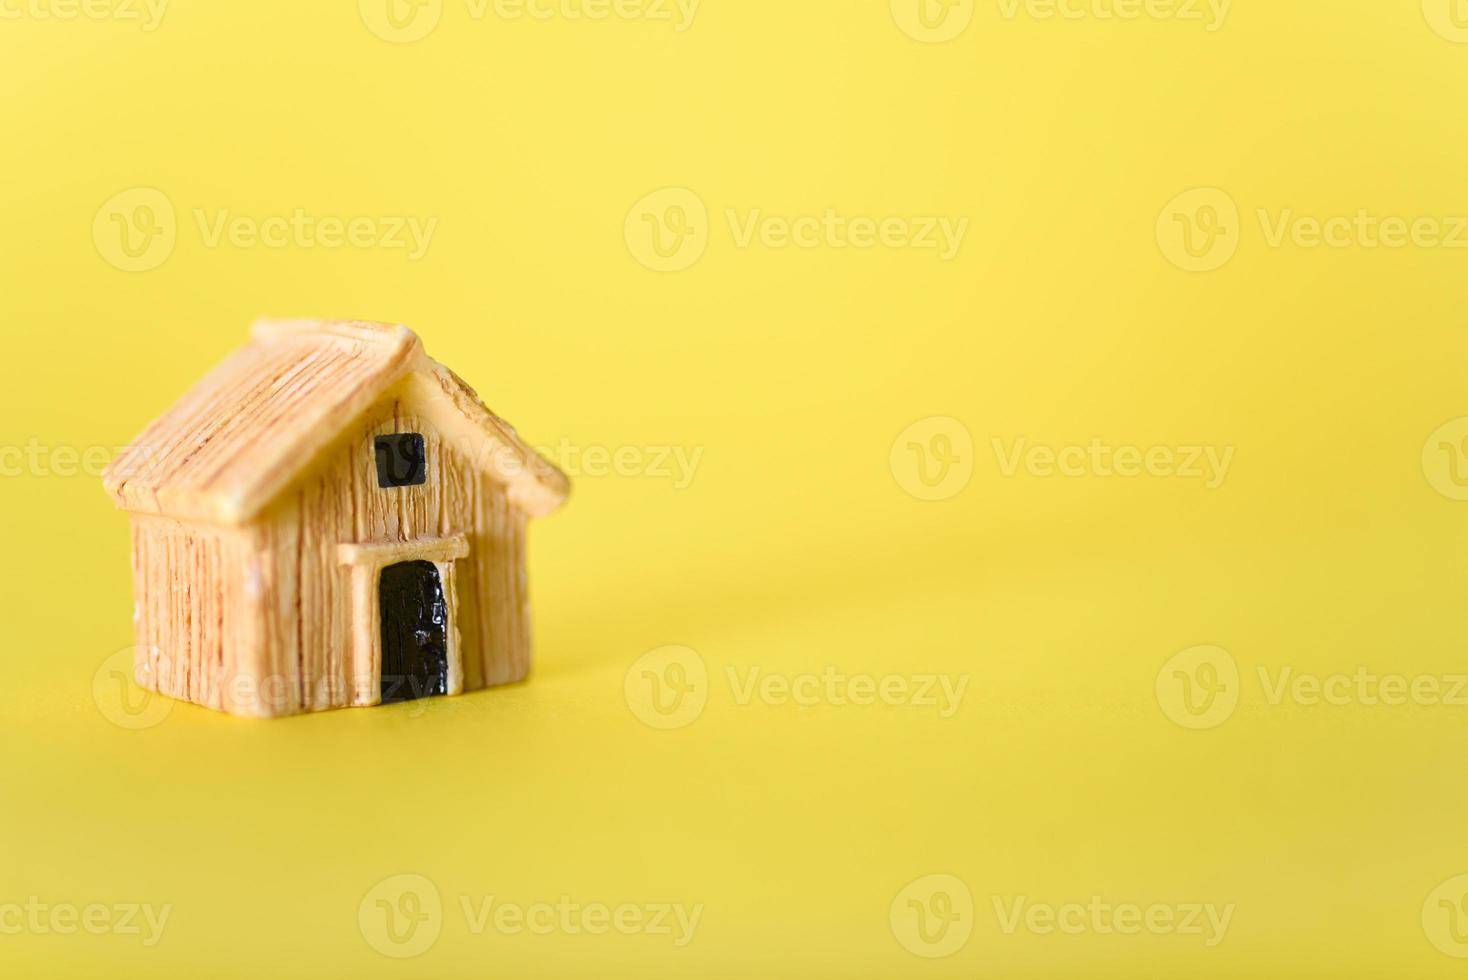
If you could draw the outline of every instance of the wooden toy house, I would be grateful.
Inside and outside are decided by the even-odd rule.
[[[152,691],[237,714],[267,717],[461,692],[521,680],[530,668],[531,646],[525,558],[527,521],[557,509],[570,491],[566,476],[531,449],[453,373],[427,356],[417,336],[404,327],[361,322],[259,321],[249,343],[218,366],[131,444],[103,473],[106,489],[131,519],[137,683]]]

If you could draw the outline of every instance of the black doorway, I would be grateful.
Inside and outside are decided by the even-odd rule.
[[[382,568],[379,589],[381,624],[381,702],[391,703],[447,694],[447,654],[446,643],[447,611],[437,566],[427,561],[408,561]]]

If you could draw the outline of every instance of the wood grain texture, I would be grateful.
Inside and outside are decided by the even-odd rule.
[[[526,447],[458,378],[422,354],[415,336],[396,329],[351,323],[317,332],[288,323],[257,328],[255,341],[154,427],[138,457],[108,473],[109,488],[122,506],[132,509],[139,683],[158,692],[237,714],[269,717],[378,702],[381,661],[377,580],[385,564],[415,557],[437,564],[449,613],[449,692],[520,681],[530,669],[530,638],[524,547],[528,517],[559,505],[570,486],[565,476]],[[377,481],[374,437],[410,431],[424,436],[428,478],[419,486],[380,488]],[[292,476],[262,505],[237,496],[264,492],[285,471]],[[273,475],[250,484],[247,464],[270,466]],[[348,416],[306,409],[323,403]],[[280,446],[307,454],[289,461]],[[134,469],[147,456],[152,469]]]
[[[241,714],[256,714],[249,707],[255,699],[248,691],[240,698],[237,687],[261,675],[261,633],[264,619],[257,597],[264,566],[255,531],[193,525],[171,519],[134,515],[132,522],[132,557],[135,604],[135,677],[141,686],[175,698]]]
[[[214,523],[237,524],[251,520],[276,499],[337,435],[342,424],[357,417],[400,380],[414,373],[458,419],[442,419],[440,424],[468,426],[486,447],[478,461],[507,486],[516,504],[534,517],[547,513],[562,504],[570,486],[564,475],[520,440],[513,428],[489,411],[470,387],[427,355],[418,337],[404,326],[362,322],[265,321],[255,324],[251,341],[224,361],[143,432],[103,473],[104,484],[122,509]]]
[[[295,711],[374,702],[377,695],[369,665],[376,663],[377,625],[353,614],[351,566],[342,564],[339,545],[438,540],[464,535],[469,552],[444,576],[458,634],[464,690],[522,680],[530,666],[528,603],[524,571],[526,517],[509,504],[507,490],[469,462],[477,448],[457,445],[414,408],[409,390],[392,392],[348,433],[311,475],[262,517],[263,542],[270,573],[265,589],[265,643],[270,671],[298,678],[307,684]],[[425,439],[428,479],[420,486],[378,489],[372,447],[374,435],[418,431]],[[375,598],[380,562],[369,560],[359,586]]]

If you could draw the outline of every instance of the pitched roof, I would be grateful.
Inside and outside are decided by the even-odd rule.
[[[446,413],[469,425],[476,441],[482,440],[491,451],[473,453],[476,462],[507,486],[511,501],[532,517],[558,508],[570,491],[567,476],[521,441],[512,427],[489,411],[471,388],[449,370],[428,357],[418,337],[404,326],[355,321],[259,321],[254,325],[250,342],[219,364],[137,438],[103,473],[104,485],[121,509],[229,524],[251,520],[361,414],[395,383],[411,375],[428,383],[424,390],[443,404]]]

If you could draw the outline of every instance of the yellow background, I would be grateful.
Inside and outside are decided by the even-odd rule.
[[[1450,675],[1464,671],[1465,505],[1433,489],[1434,430],[1468,414],[1461,249],[1270,246],[1258,215],[1465,215],[1467,48],[1434,30],[1416,2],[1236,2],[1221,29],[1167,18],[1039,18],[986,0],[953,40],[922,44],[880,3],[703,0],[688,31],[664,20],[472,17],[466,0],[445,0],[437,28],[413,44],[382,40],[351,2],[173,2],[154,31],[119,19],[50,19],[46,0],[8,0],[0,27],[0,316],[6,341],[0,445],[119,447],[236,345],[257,313],[403,321],[535,444],[701,450],[693,480],[577,473],[572,502],[531,532],[537,666],[528,684],[448,701],[253,723],[178,704],[153,727],[115,725],[93,678],[131,639],[127,525],[92,478],[28,465],[2,479],[7,640],[0,696],[0,903],[172,905],[156,946],[127,935],[0,934],[0,972],[15,976],[991,976],[998,977],[1451,976],[1462,971],[1423,927],[1433,889],[1468,869],[1462,706],[1270,703],[1258,673]],[[472,933],[459,899],[704,905],[694,941],[678,949],[667,936]],[[820,215],[968,218],[968,233],[952,262],[927,249],[739,246],[726,214]],[[437,217],[430,249],[208,246],[194,214],[287,215]],[[992,442],[1234,448],[1226,479],[1004,475]],[[923,706],[737,702],[728,670],[796,676],[833,667],[846,674],[968,676],[967,695],[951,718]],[[993,904],[1086,902],[1236,905],[1227,936],[1004,933]],[[444,901],[438,941],[411,960],[381,956],[358,927],[359,905],[380,880],[425,875]],[[690,647],[707,667],[706,709],[687,726],[664,731],[641,722],[624,695],[629,667],[668,644]],[[888,922],[907,883],[934,873],[958,878],[973,895],[972,937],[947,959],[914,956]],[[1225,648],[1240,670],[1233,716],[1205,731],[1175,725],[1156,694],[1168,658],[1202,644]],[[156,269],[121,272],[92,228],[105,201],[135,186],[160,189],[176,210],[176,247]],[[628,239],[629,209],[661,188],[688,188],[707,209],[706,251],[683,271],[650,272]],[[1214,187],[1238,206],[1233,259],[1209,272],[1183,272],[1158,237],[1170,199]],[[929,417],[954,418],[972,438],[967,486],[940,502],[916,499],[898,434]]]

